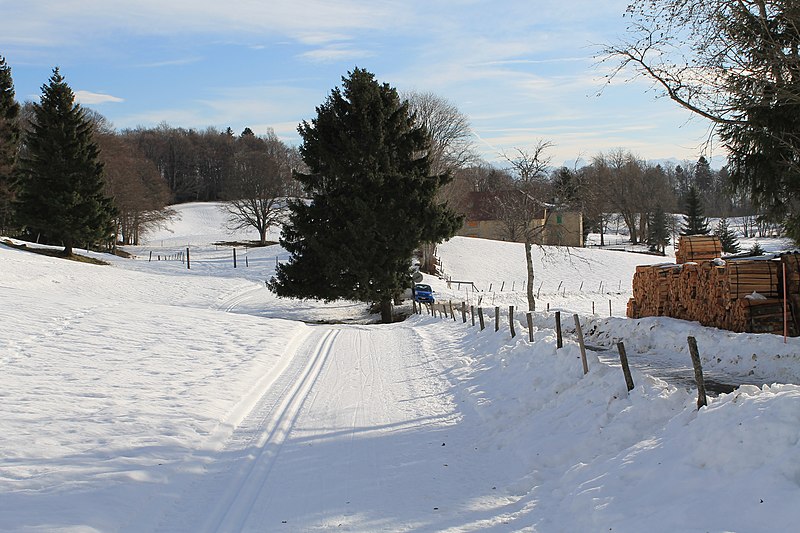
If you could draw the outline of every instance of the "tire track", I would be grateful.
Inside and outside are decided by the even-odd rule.
[[[282,447],[301,412],[302,408],[330,353],[339,330],[327,329],[322,332],[313,334],[292,357],[298,363],[296,372],[286,372],[275,386],[268,390],[242,425],[242,429],[236,431],[230,443],[235,450],[242,446],[246,454],[242,459],[242,464],[229,480],[218,505],[210,514],[201,530],[209,532],[240,531],[246,522],[273,467]]]

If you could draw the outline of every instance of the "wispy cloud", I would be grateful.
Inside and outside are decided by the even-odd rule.
[[[117,97],[110,95],[100,93],[96,93],[84,90],[79,90],[75,92],[76,100],[82,104],[90,105],[94,104],[115,103],[124,102],[124,98]]]
[[[367,50],[353,48],[346,45],[332,45],[326,47],[320,48],[302,53],[300,57],[306,60],[317,62],[339,62],[370,57],[376,55],[372,52]]]
[[[148,63],[137,65],[141,68],[158,68],[176,66],[180,66],[198,63],[204,59],[200,57],[191,57],[189,58],[185,58],[169,60]]]

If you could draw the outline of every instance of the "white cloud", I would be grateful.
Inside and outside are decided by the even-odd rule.
[[[113,96],[100,93],[96,93],[84,90],[75,91],[75,96],[77,101],[82,104],[89,105],[93,104],[114,103],[124,102],[123,98]]]

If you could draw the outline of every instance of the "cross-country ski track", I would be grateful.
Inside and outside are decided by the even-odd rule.
[[[192,458],[202,465],[202,472],[153,519],[152,530],[201,532],[354,530],[363,531],[464,530],[467,522],[487,519],[491,524],[499,520],[497,507],[509,504],[508,496],[498,498],[489,474],[472,477],[483,468],[463,464],[465,454],[475,456],[478,449],[455,435],[461,415],[442,365],[424,348],[426,341],[410,326],[399,324],[366,326],[330,325],[305,326],[286,347],[281,364],[272,369],[242,401],[215,437],[225,433],[225,426],[233,429],[216,445],[211,438],[209,459]],[[230,312],[254,294],[250,290],[229,298],[220,308]],[[453,498],[453,485],[463,487],[464,498]],[[488,514],[476,513],[475,497]]]

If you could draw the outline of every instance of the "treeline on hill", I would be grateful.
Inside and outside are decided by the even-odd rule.
[[[651,163],[626,150],[618,149],[595,155],[585,166],[550,169],[540,178],[542,186],[536,189],[542,202],[582,212],[584,222],[584,233],[594,232],[602,235],[608,232],[610,223],[618,217],[622,220],[632,243],[648,243],[651,239],[651,226],[654,219],[665,214],[669,231],[680,231],[680,218],[670,214],[688,214],[693,200],[699,200],[701,212],[706,216],[721,218],[741,217],[745,236],[769,225],[757,212],[746,193],[735,192],[730,184],[726,168],[713,170],[703,155],[695,162],[671,163]],[[496,192],[518,188],[521,180],[521,170],[532,164],[520,150],[517,157],[509,157],[506,170],[483,164],[475,165],[455,171],[455,181],[447,186],[449,199],[463,212],[467,209],[466,199],[469,191]]]
[[[74,94],[56,68],[43,90],[41,102],[16,102],[10,69],[0,55],[0,233],[38,242],[61,245],[69,252],[72,244],[111,247],[116,243],[137,245],[145,232],[161,224],[175,213],[168,205],[192,201],[228,201],[231,221],[249,219],[264,237],[274,198],[299,195],[298,184],[292,178],[292,171],[303,167],[297,149],[286,145],[271,130],[265,135],[256,135],[247,127],[241,134],[210,128],[200,131],[161,124],[153,128],[138,128],[118,131],[100,114],[75,103]],[[244,197],[253,201],[237,214],[236,201]]]
[[[292,171],[303,166],[296,148],[287,146],[272,132],[257,136],[249,127],[237,135],[229,128],[224,131],[211,127],[201,130],[174,127],[164,123],[152,128],[141,127],[115,131],[107,119],[95,111],[87,110],[86,114],[94,126],[94,139],[99,148],[99,160],[103,164],[107,195],[113,198],[118,211],[118,243],[125,245],[137,245],[143,233],[167,220],[173,214],[168,205],[191,202],[229,201],[239,198],[244,192],[241,186],[255,166],[273,172],[281,180],[280,192],[284,195],[300,195],[299,184],[292,179]],[[21,127],[23,131],[30,127],[30,104],[23,105]]]

